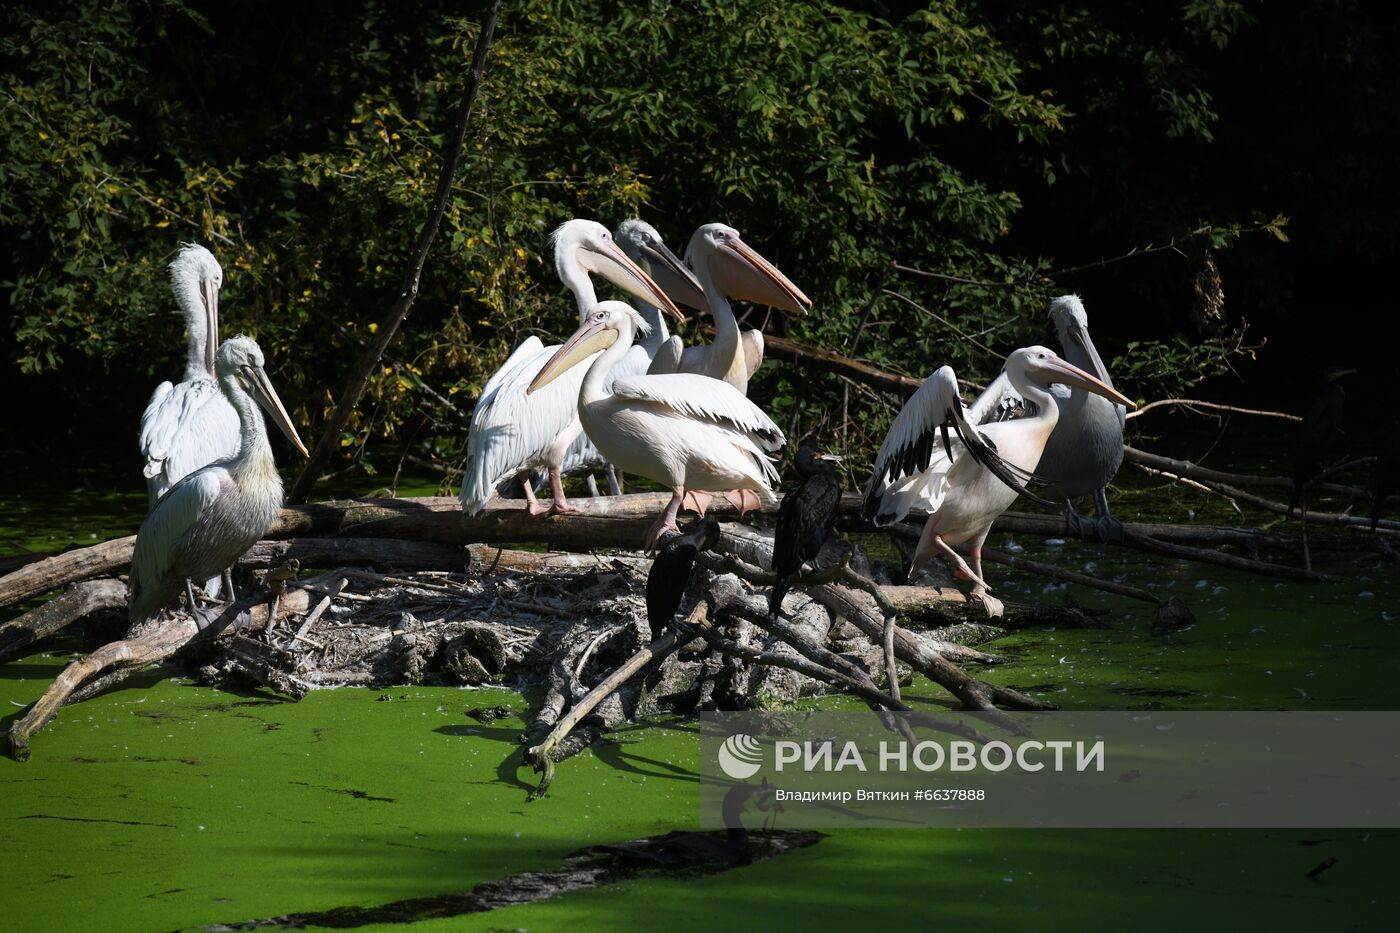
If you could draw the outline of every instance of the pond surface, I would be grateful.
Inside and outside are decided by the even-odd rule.
[[[261,692],[220,692],[166,672],[137,676],[116,691],[69,709],[35,739],[28,764],[0,757],[0,844],[7,858],[0,912],[12,929],[199,930],[293,913],[364,907],[465,892],[484,880],[559,868],[565,855],[582,847],[696,827],[698,742],[691,722],[665,719],[623,730],[561,766],[547,798],[525,802],[535,778],[518,753],[525,703],[509,689],[396,688],[322,690],[295,704]],[[413,930],[569,930],[840,929],[976,923],[1001,930],[1116,925],[1176,931],[1185,923],[1214,928],[1391,929],[1400,899],[1392,879],[1400,861],[1400,831],[1170,831],[850,830],[831,833],[815,845],[753,866],[705,876],[642,878],[491,912],[417,920]],[[1078,709],[1396,709],[1400,683],[1392,672],[1400,642],[1400,589],[1394,564],[1367,552],[1313,553],[1318,569],[1339,575],[1335,584],[1283,583],[1102,546],[1021,538],[1024,555],[1187,598],[1199,624],[1169,637],[1152,636],[1149,605],[1072,587],[1077,603],[1106,611],[1103,628],[1025,631],[990,646],[1010,662],[983,675]],[[146,506],[140,490],[95,469],[61,477],[15,476],[0,499],[0,554],[84,543],[134,531]],[[1226,504],[1193,493],[1146,486],[1126,468],[1114,501],[1122,513],[1174,520],[1239,521]],[[84,645],[61,638],[0,669],[0,707],[18,714]],[[1004,597],[1061,601],[1065,588],[992,566],[993,583]],[[486,726],[465,714],[468,708],[507,705],[513,713]],[[940,689],[919,681],[905,695],[945,703]],[[403,495],[436,492],[432,480],[400,486]],[[1304,875],[1329,857],[1337,863],[1314,881]],[[373,923],[360,929],[405,929],[405,924]]]

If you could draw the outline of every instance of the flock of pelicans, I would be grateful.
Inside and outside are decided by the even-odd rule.
[[[505,483],[519,479],[532,515],[572,511],[561,482],[571,472],[606,469],[616,492],[618,472],[643,476],[670,489],[671,499],[646,536],[647,551],[678,541],[676,519],[683,507],[703,514],[713,495],[725,496],[743,512],[773,498],[778,475],[771,455],[787,443],[781,429],[745,393],[764,353],[760,331],[741,331],[729,301],[744,300],[800,315],[813,305],[799,287],[723,223],[698,228],[682,262],[648,223],[629,219],[613,233],[594,221],[576,219],[564,223],[553,235],[555,270],[576,301],[580,327],[562,346],[528,338],[485,385],[473,415],[460,503],[467,514],[477,514]],[[993,522],[1020,495],[1067,508],[1071,499],[1094,494],[1097,518],[1089,527],[1108,537],[1116,528],[1102,491],[1121,465],[1124,407],[1134,404],[1115,389],[1089,337],[1083,304],[1067,295],[1049,309],[1065,356],[1039,345],[1015,350],[1000,375],[969,408],[963,405],[956,376],[947,365],[934,372],[904,406],[884,440],[864,495],[864,517],[885,527],[918,508],[930,513],[913,559],[915,567],[941,555],[992,616],[1002,611],[982,576],[981,547]],[[282,490],[259,405],[304,456],[306,449],[264,370],[264,356],[254,341],[241,335],[217,344],[220,266],[203,246],[185,245],[170,266],[172,289],[188,329],[188,362],[182,382],[158,386],[142,419],[141,446],[152,507],[138,534],[129,583],[131,622],[143,623],[171,605],[183,590],[197,619],[210,618],[195,599],[194,583],[209,597],[233,597],[229,568],[268,530],[282,503]],[[776,613],[789,580],[818,550],[835,522],[841,487],[831,459],[804,447],[795,460],[802,481],[779,508],[774,564],[779,580],[770,603]],[[687,347],[667,331],[664,314],[683,322],[679,304],[712,314],[714,342]],[[592,278],[598,275],[632,296],[636,306],[597,298]],[[718,530],[708,521],[683,539],[692,551]],[[537,474],[547,476],[553,498],[546,508],[534,496]],[[1044,497],[1027,492],[1030,479],[1043,483]]]

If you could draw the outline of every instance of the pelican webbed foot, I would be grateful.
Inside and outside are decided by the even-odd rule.
[[[1100,490],[1095,493],[1095,518],[1088,519],[1078,513],[1070,500],[1066,500],[1065,522],[1067,535],[1087,541],[1096,541],[1108,544],[1121,544],[1126,540],[1126,533],[1123,523],[1109,512],[1104,491]]]
[[[761,501],[757,493],[749,489],[729,490],[721,494],[738,510],[740,517],[751,511],[757,511],[761,509]]]
[[[687,490],[682,499],[682,508],[696,512],[699,516],[703,517],[713,499],[713,495],[708,492],[695,490]]]
[[[1110,515],[1095,519],[1092,524],[1095,537],[1102,543],[1111,544],[1123,544],[1126,540],[1126,531],[1123,522],[1114,516]]]
[[[669,533],[680,533],[674,516],[668,517],[664,515],[649,528],[643,552],[650,555],[658,550],[661,539]]]
[[[530,515],[536,517],[550,513],[551,507],[541,504],[535,494],[532,479],[528,470],[522,470],[518,475],[518,479],[523,490],[527,503],[527,509]]]
[[[978,585],[973,588],[969,595],[969,599],[980,601],[989,619],[1000,618],[1004,615],[1004,606],[1002,602],[989,594],[984,586]]]
[[[577,507],[571,505],[563,489],[561,468],[552,466],[549,471],[549,477],[551,489],[552,503],[547,512],[551,515],[578,511]]]
[[[648,531],[643,551],[650,556],[657,551],[661,540],[668,532],[680,534],[676,519],[683,502],[693,494],[688,492],[681,485],[672,488],[672,497],[666,508],[661,515]]]

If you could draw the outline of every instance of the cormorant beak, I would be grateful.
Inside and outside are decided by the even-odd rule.
[[[285,408],[262,367],[252,366],[243,366],[240,371],[246,388],[255,400],[268,414],[276,425],[303,456],[309,456],[309,452],[301,440]]]
[[[825,452],[819,452],[814,455],[814,459],[822,461],[826,461],[836,463],[842,462],[844,458],[840,455],[836,455]]]
[[[716,257],[723,261],[712,263],[711,270],[715,283],[726,296],[750,301],[785,311],[805,315],[812,305],[812,301],[778,269],[737,237],[729,236],[716,250]]]
[[[1058,357],[1052,355],[1050,359],[1036,362],[1038,367],[1052,375],[1051,381],[1069,386],[1081,388],[1099,395],[1125,407],[1135,409],[1139,406],[1134,402],[1096,377]]]
[[[684,318],[676,305],[650,276],[631,260],[613,240],[584,246],[578,253],[580,263],[589,271],[600,275],[628,293],[658,307],[683,324]]]
[[[604,321],[588,320],[583,324],[542,368],[526,390],[527,396],[544,387],[574,366],[615,343],[619,335],[617,330],[611,327]]]
[[[641,250],[650,265],[653,278],[678,305],[684,305],[699,310],[705,310],[708,306],[701,286],[691,270],[662,242],[654,248],[648,244],[641,245]]]

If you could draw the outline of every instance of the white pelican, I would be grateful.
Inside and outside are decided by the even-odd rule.
[[[239,447],[239,423],[237,415],[220,391],[214,377],[214,354],[218,345],[217,308],[223,272],[214,257],[203,245],[185,244],[169,267],[172,290],[187,327],[187,362],[181,383],[162,382],[154,391],[141,419],[140,446],[151,505],[187,474],[211,462],[232,456]]]
[[[934,372],[902,408],[882,445],[865,496],[863,515],[882,527],[900,519],[916,504],[930,511],[913,559],[911,573],[938,552],[952,564],[956,576],[974,583],[972,595],[980,600],[991,618],[1002,614],[1002,604],[989,594],[981,568],[981,547],[995,519],[1025,491],[1018,479],[1032,476],[1060,415],[1046,387],[1055,382],[1097,393],[1118,403],[1135,407],[1126,397],[1043,346],[1018,349],[1007,358],[1004,372],[1012,388],[1036,409],[1034,414],[1014,420],[969,425],[969,416],[994,408],[992,387],[969,412],[963,409],[954,372],[947,365]],[[951,546],[968,542],[971,566]],[[950,444],[948,426],[956,428],[962,443]]]
[[[531,335],[486,384],[474,411],[460,499],[465,513],[475,515],[483,509],[502,480],[519,473],[531,515],[573,511],[563,491],[561,469],[567,454],[582,430],[577,413],[578,388],[582,373],[543,393],[526,398],[526,387],[559,347],[548,347]],[[554,233],[556,271],[575,297],[581,321],[598,303],[589,273],[597,273],[629,293],[648,300],[680,319],[679,311],[651,277],[626,256],[605,227],[591,220],[569,220]],[[541,468],[548,470],[553,500],[548,508],[537,503],[528,472]],[[677,259],[677,276],[689,275]]]
[[[225,342],[218,350],[215,365],[219,388],[238,416],[241,440],[235,457],[214,462],[187,475],[159,500],[143,522],[137,536],[129,581],[129,617],[132,624],[142,623],[166,607],[184,585],[192,613],[200,616],[188,581],[219,575],[249,549],[274,521],[282,503],[282,483],[274,461],[265,426],[254,403],[260,404],[303,455],[308,454],[264,369],[264,356],[254,340],[240,335]]]
[[[1082,537],[1091,527],[1101,541],[1121,539],[1122,525],[1110,512],[1105,490],[1122,464],[1125,408],[1091,391],[1054,384],[1048,388],[1060,415],[1035,472],[1045,484],[1045,496],[1064,504],[1068,532]],[[1065,295],[1052,301],[1049,312],[1062,348],[1063,358],[1112,388],[1113,383],[1089,335],[1087,315],[1078,295]],[[985,421],[980,407],[992,403],[998,412],[1029,410],[1002,373],[974,407],[973,423]],[[1086,495],[1094,495],[1096,520],[1090,525],[1074,509],[1073,500]]]
[[[635,335],[647,326],[637,312],[620,301],[601,302],[537,375],[527,392],[544,391],[564,374],[602,350],[588,368],[578,392],[578,413],[585,430],[602,455],[620,470],[661,482],[672,490],[672,500],[647,535],[646,548],[652,550],[664,531],[677,531],[675,518],[684,500],[701,512],[708,492],[774,498],[770,482],[778,477],[766,452],[784,444],[783,434],[767,415],[731,385],[697,374],[654,374],[612,378],[612,369],[630,351]]]
[[[715,323],[715,338],[711,344],[682,348],[678,337],[671,337],[656,355],[649,372],[656,374],[675,372],[697,373],[723,380],[746,394],[748,382],[762,361],[763,341],[761,331],[752,328],[742,334],[729,303],[730,298],[747,300],[803,315],[812,305],[811,300],[780,271],[741,240],[739,232],[726,224],[706,224],[696,230],[687,249],[687,258],[694,270]]]
[[[659,232],[651,225],[634,217],[625,221],[614,230],[614,238],[625,254],[653,279],[673,302],[699,310],[706,308],[706,299],[697,280],[685,265],[665,244]],[[658,351],[669,336],[661,310],[640,297],[632,297],[630,302],[641,314],[649,329],[613,370],[614,377],[646,374]],[[615,495],[622,491],[614,470],[581,431],[565,456],[561,471],[564,476],[589,473],[600,467],[606,468],[611,493]]]

